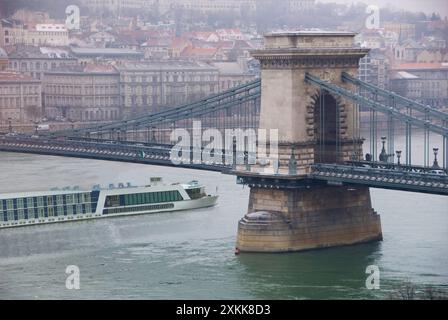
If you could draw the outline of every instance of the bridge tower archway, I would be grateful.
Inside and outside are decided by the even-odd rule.
[[[335,163],[339,161],[340,128],[339,121],[340,106],[337,100],[330,94],[326,92],[320,92],[314,103],[314,135],[315,141],[314,160],[319,163]]]

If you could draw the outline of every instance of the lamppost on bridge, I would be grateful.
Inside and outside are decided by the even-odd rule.
[[[388,154],[385,147],[386,142],[387,138],[388,137],[383,136],[381,137],[382,143],[382,150],[379,156],[379,161],[384,162],[388,162],[388,158],[396,156],[392,153],[393,154]]]
[[[397,150],[396,153],[398,161],[397,164],[400,165],[401,165],[400,160],[402,153],[402,151],[401,150]]]
[[[13,130],[12,129],[12,119],[10,116],[8,119],[8,129],[10,134],[11,134]]]
[[[69,118],[68,120],[70,123],[72,132],[74,129],[74,123],[75,121],[73,119]]]
[[[35,135],[38,135],[39,121],[35,120],[31,120],[31,121],[34,125],[35,129]]]
[[[387,162],[387,160],[388,156],[386,151],[385,148],[386,139],[388,139],[384,136],[381,137],[382,143],[382,150],[379,156],[379,160],[382,162]]]
[[[438,163],[437,157],[439,149],[437,148],[433,148],[434,156],[434,160],[432,168],[436,169],[440,169],[440,167]]]

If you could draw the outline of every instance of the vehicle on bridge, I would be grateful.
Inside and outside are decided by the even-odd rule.
[[[161,178],[151,178],[151,185],[137,187],[130,184],[125,185],[121,183],[117,186],[111,184],[107,189],[96,185],[91,191],[82,191],[77,187],[51,191],[8,194],[0,194],[0,228],[16,227],[51,223],[75,221],[119,216],[143,214],[194,209],[215,206],[218,195],[209,195],[205,193],[205,188],[196,181],[185,184],[163,184]]]

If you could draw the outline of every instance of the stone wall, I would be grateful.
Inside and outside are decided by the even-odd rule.
[[[267,252],[294,251],[352,244],[373,241],[382,240],[382,235],[380,218],[372,208],[369,189],[365,187],[350,188],[350,187],[316,186],[308,188],[291,190],[277,189],[251,188],[248,213],[239,223],[237,248],[242,251]]]

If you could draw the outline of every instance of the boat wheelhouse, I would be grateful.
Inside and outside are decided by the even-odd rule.
[[[206,195],[204,186],[195,181],[185,184],[173,184],[167,185],[163,184],[160,178],[151,178],[151,185],[137,187],[129,185],[120,184],[116,187],[112,184],[107,188],[102,188],[98,185],[89,191],[84,191],[77,188],[60,190],[54,190],[47,192],[37,192],[6,194],[0,194],[0,228],[72,221],[119,216],[194,209],[213,206],[217,203],[217,195]]]

